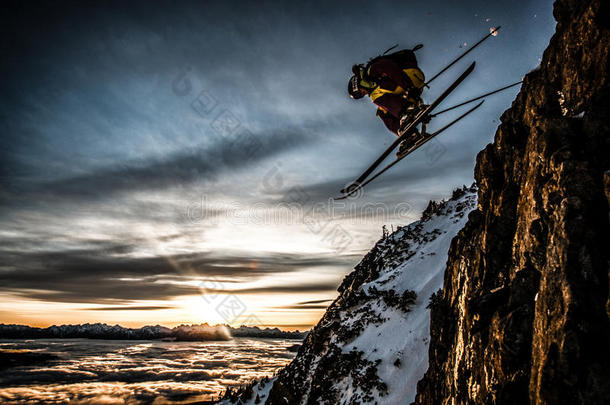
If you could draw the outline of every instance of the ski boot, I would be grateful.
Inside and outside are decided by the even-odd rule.
[[[411,134],[404,140],[399,144],[399,148],[395,156],[399,159],[403,157],[411,151],[411,150],[417,143],[425,138],[425,135],[422,135],[416,127]]]
[[[421,110],[418,106],[414,105],[411,105],[406,108],[401,116],[400,121],[400,128],[401,130],[407,126],[417,115]]]
[[[420,97],[417,101],[412,103],[405,107],[401,115],[400,122],[400,129],[405,128],[410,122],[416,118],[419,113],[429,106],[423,103],[423,99],[422,101]],[[427,117],[424,121],[424,123],[428,123],[431,119]]]

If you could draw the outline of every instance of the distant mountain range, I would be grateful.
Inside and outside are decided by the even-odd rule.
[[[111,325],[100,323],[88,324],[51,326],[46,328],[31,327],[24,325],[0,324],[0,339],[29,339],[52,338],[81,338],[119,340],[162,340],[188,341],[211,340],[229,340],[234,337],[280,338],[293,339],[303,339],[308,332],[292,331],[283,331],[277,328],[265,328],[242,326],[235,328],[224,325],[211,326],[206,323],[197,325],[180,325],[173,328],[168,328],[160,325],[146,326],[137,329],[127,328],[117,325]]]

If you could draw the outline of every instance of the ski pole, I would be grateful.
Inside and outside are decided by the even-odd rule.
[[[515,86],[522,83],[523,81],[522,80],[517,82],[498,89],[492,91],[479,96],[474,98],[458,104],[433,114],[430,115],[431,118],[435,117],[441,114],[462,106],[478,100],[485,97],[502,91]]]
[[[480,40],[478,42],[465,52],[449,64],[434,76],[423,85],[427,87],[429,83],[430,83],[465,56],[483,42],[491,36],[498,32],[501,27],[502,26],[497,26],[499,27],[495,28],[488,34]]]

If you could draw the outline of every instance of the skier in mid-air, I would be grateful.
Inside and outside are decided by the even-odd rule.
[[[378,107],[376,114],[390,131],[397,135],[417,114],[424,106],[421,95],[425,82],[424,73],[418,68],[414,51],[422,47],[419,45],[412,50],[406,49],[387,55],[382,55],[372,59],[365,65],[359,64],[352,67],[353,76],[349,79],[348,92],[351,98],[358,99],[368,95]],[[396,157],[400,157],[426,135],[415,129],[408,138],[401,142]]]
[[[352,67],[353,75],[348,82],[348,94],[354,99],[360,99],[367,94],[378,107],[377,113],[388,129],[398,136],[375,161],[354,180],[340,190],[343,195],[335,199],[340,200],[348,198],[384,173],[412,152],[457,123],[477,109],[483,104],[484,100],[430,134],[426,132],[426,127],[431,118],[520,84],[520,81],[463,102],[438,112],[433,112],[473,71],[475,67],[474,61],[439,95],[428,105],[422,104],[421,93],[424,88],[487,39],[496,35],[500,27],[490,29],[489,33],[442,69],[426,82],[423,72],[418,68],[415,53],[422,45],[388,54],[396,45],[387,50],[383,54],[368,61],[367,65],[359,64]],[[398,145],[397,159],[374,173]],[[421,132],[416,128],[421,124]]]

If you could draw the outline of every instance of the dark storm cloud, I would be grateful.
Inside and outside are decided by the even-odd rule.
[[[262,257],[230,256],[216,256],[208,254],[188,254],[165,257],[135,258],[111,256],[102,250],[90,249],[58,252],[46,252],[30,253],[3,251],[2,255],[6,260],[0,273],[0,291],[10,292],[26,297],[59,302],[106,303],[128,303],[132,301],[170,299],[176,296],[201,294],[204,285],[207,292],[262,293],[334,290],[337,286],[332,283],[324,283],[289,286],[271,286],[253,289],[234,289],[229,287],[241,280],[257,278],[267,274],[293,272],[304,268],[327,267],[342,267],[348,270],[354,263],[354,259],[329,256],[317,256],[272,254]],[[183,284],[187,281],[200,280],[211,280],[201,287]],[[122,250],[117,246],[110,250]]]
[[[213,181],[218,175],[228,171],[233,171],[257,164],[260,161],[300,145],[313,138],[312,133],[303,129],[293,129],[270,134],[255,134],[248,132],[233,139],[226,139],[206,150],[182,152],[158,161],[151,159],[141,162],[127,163],[119,167],[107,169],[50,183],[40,184],[40,189],[56,196],[63,196],[71,198],[106,198],[113,193],[146,189],[163,189],[179,184],[187,184],[194,181]]]
[[[299,302],[294,305],[309,305],[327,303],[333,301],[330,299],[326,299],[324,300],[315,300],[300,302]]]
[[[468,2],[452,7],[440,2],[423,5],[398,4],[371,9],[366,2],[297,4],[260,4],[221,2],[157,2],[153,8],[145,2],[107,2],[96,6],[66,1],[61,3],[43,2],[28,6],[16,2],[9,7],[2,37],[5,60],[3,71],[3,119],[7,129],[0,134],[2,159],[0,182],[17,187],[23,181],[57,169],[62,178],[42,186],[42,190],[71,197],[96,196],[122,191],[161,188],[201,178],[214,179],[223,170],[218,166],[236,168],[247,166],[239,151],[225,163],[226,144],[216,143],[203,156],[196,152],[174,152],[148,157],[143,162],[122,159],[129,151],[170,138],[194,133],[187,120],[178,123],[190,106],[169,90],[171,81],[186,64],[218,101],[228,103],[240,99],[242,106],[229,106],[256,118],[256,125],[283,127],[291,121],[301,124],[315,106],[326,112],[324,116],[313,110],[324,122],[336,151],[332,151],[320,142],[306,154],[311,158],[331,152],[324,178],[307,184],[333,184],[316,192],[327,197],[352,178],[334,174],[334,161],[349,144],[346,137],[363,146],[351,159],[363,158],[368,146],[377,147],[384,138],[370,135],[384,131],[373,115],[374,107],[345,101],[345,81],[350,64],[407,34],[429,42],[422,52],[422,64],[435,67],[448,56],[440,52],[457,33],[469,39],[490,24],[472,16],[478,12],[491,14],[488,8],[507,19],[513,12],[507,3],[494,7],[483,7],[484,3]],[[477,27],[461,27],[462,33],[442,24],[453,13],[454,20],[467,15]],[[412,15],[426,16],[427,23],[438,24],[441,32],[417,32]],[[270,139],[263,155],[273,155],[289,149],[279,139]],[[144,90],[159,77],[166,81],[167,95]],[[116,154],[116,164],[88,167],[88,162]],[[419,166],[404,183],[424,177],[436,171]],[[159,132],[158,136],[142,136],[130,129],[136,124],[144,132]],[[446,170],[465,167],[468,177],[472,164],[457,162]],[[299,142],[309,129],[292,131]],[[112,90],[117,83],[126,84],[123,93]],[[200,90],[193,78],[192,97]],[[86,145],[99,143],[105,139],[100,150]],[[127,148],[120,148],[126,138],[132,140]],[[369,21],[354,28],[354,21]],[[465,150],[472,156],[477,146]],[[465,140],[471,140],[476,134],[468,133]],[[44,112],[56,112],[47,117]]]
[[[309,305],[305,306],[299,305],[289,305],[285,306],[276,307],[274,308],[283,309],[287,309],[306,310],[310,310],[314,309],[315,310],[328,308],[328,306],[326,305]]]
[[[315,300],[300,302],[296,303],[292,305],[278,306],[272,308],[283,309],[309,310],[315,310],[328,308],[328,303],[332,302],[332,299],[324,299],[322,300]]]
[[[81,310],[92,311],[132,311],[130,310],[139,311],[161,310],[170,309],[174,309],[177,307],[171,306],[117,306],[113,307],[107,306],[108,307],[94,308],[86,308]]]
[[[324,292],[335,291],[338,286],[338,282],[330,281],[325,282],[302,283],[290,285],[273,285],[262,287],[247,288],[233,289],[229,290],[232,293],[239,294],[258,294],[281,293],[318,292]],[[205,289],[210,293],[218,293],[227,292],[228,290],[220,289]]]
[[[164,188],[200,180],[214,181],[224,172],[254,165],[263,160],[313,140],[311,126],[257,122],[255,131],[248,122],[242,122],[238,132],[247,135],[236,138],[205,124],[205,119],[194,112],[190,103],[204,85],[221,104],[215,111],[228,107],[231,114],[245,109],[230,104],[227,88],[236,85],[241,89],[240,100],[259,103],[260,94],[243,91],[258,82],[256,92],[273,96],[273,91],[265,88],[267,81],[261,79],[261,68],[271,77],[278,71],[276,67],[243,63],[244,59],[263,58],[260,52],[249,45],[252,26],[238,19],[227,26],[216,18],[233,10],[219,3],[184,2],[179,6],[165,2],[151,8],[144,2],[125,3],[111,2],[95,7],[76,2],[41,2],[34,8],[17,3],[7,9],[3,48],[6,59],[2,87],[7,96],[2,98],[4,131],[0,134],[2,159],[0,177],[5,190],[0,197],[7,206],[17,197],[35,199],[45,195],[73,198],[109,196],[118,191]],[[172,93],[172,81],[184,64],[195,64],[199,77],[189,79],[196,84],[188,96]],[[158,151],[157,144],[177,146],[185,138],[189,139],[189,150],[152,154],[144,151]],[[151,82],[164,90],[153,95],[143,90],[151,86],[150,75],[162,76],[168,82],[164,85]],[[229,48],[218,44],[227,39],[227,30],[236,37]],[[117,81],[135,85],[125,87],[122,93],[112,90]],[[192,150],[193,139],[212,145]],[[125,156],[142,155],[141,161],[125,160]],[[91,164],[114,159],[114,164]],[[234,77],[244,78],[238,86]],[[55,181],[39,182],[51,176]],[[90,147],[101,141],[102,148]]]

